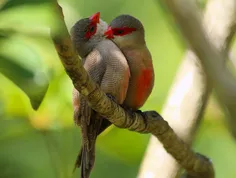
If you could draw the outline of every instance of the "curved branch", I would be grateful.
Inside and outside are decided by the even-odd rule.
[[[173,14],[181,29],[192,48],[198,57],[203,67],[207,77],[209,81],[213,86],[216,92],[218,98],[224,109],[227,116],[232,134],[236,137],[236,112],[235,108],[236,104],[236,79],[230,71],[223,65],[226,57],[225,53],[220,53],[210,42],[208,36],[204,33],[203,28],[201,21],[201,17],[198,10],[196,6],[192,1],[176,0],[169,0],[165,2]],[[236,3],[235,0],[232,4],[232,8],[235,8]],[[198,33],[191,33],[195,30]],[[234,13],[234,18],[235,16],[235,10]]]
[[[209,98],[212,88],[207,81],[206,77],[198,58],[192,50],[188,50],[184,57],[170,91],[166,103],[162,112],[162,115],[168,122],[180,138],[190,145],[200,122]],[[204,16],[203,23],[207,34],[211,41],[219,50],[227,54],[231,43],[235,28],[236,22],[236,11],[235,0],[229,0],[225,1],[219,0],[208,0]],[[169,178],[175,178],[178,173],[180,166],[163,148],[161,143],[152,136],[149,143],[144,159],[142,163],[138,177],[142,178],[146,178],[152,175],[152,178],[162,177]],[[158,158],[164,160],[160,162],[156,162]],[[195,29],[192,33],[199,33]]]
[[[81,61],[78,56],[72,45],[70,37],[63,18],[63,14],[61,9],[58,4],[59,13],[61,14],[59,21],[60,32],[58,32],[56,28],[52,27],[51,32],[52,39],[62,63],[67,73],[71,79],[75,88],[84,96],[92,108],[106,118],[117,127],[124,128],[134,131],[142,133],[150,133],[157,137],[163,144],[167,152],[168,152],[192,175],[197,175],[202,176],[208,178],[214,178],[214,171],[211,162],[205,157],[199,154],[195,154],[187,144],[186,144],[180,139],[177,136],[168,124],[159,114],[154,111],[148,111],[143,113],[143,115],[135,113],[130,113],[126,112],[123,108],[109,99],[102,91],[92,80],[87,73],[83,67]]]

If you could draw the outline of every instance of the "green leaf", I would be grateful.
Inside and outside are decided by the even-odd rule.
[[[49,35],[49,27],[57,24],[56,18],[55,16],[55,12],[52,5],[49,3],[42,3],[44,4],[32,5],[23,4],[20,6],[15,6],[6,10],[0,12],[0,30],[17,32],[27,34]]]
[[[12,8],[19,6],[22,6],[27,4],[28,5],[38,5],[44,3],[50,2],[53,0],[32,0],[34,1],[30,0],[19,0],[21,1],[17,0],[5,0],[5,1],[3,0],[3,5],[1,9],[2,10],[4,10]]]
[[[45,74],[41,72],[35,72],[32,70],[30,70],[13,60],[4,55],[0,55],[0,72],[5,76],[11,80],[13,82],[23,91],[24,91],[29,98],[33,109],[37,110],[41,103],[45,95],[49,85],[49,82]]]

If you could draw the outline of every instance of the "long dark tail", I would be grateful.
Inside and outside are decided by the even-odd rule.
[[[86,137],[87,135],[87,139],[82,138],[84,142],[83,143],[80,151],[76,161],[74,170],[74,172],[77,167],[81,167],[81,178],[89,178],[91,171],[94,165],[95,159],[95,149],[96,139],[99,134],[103,132],[106,128],[110,126],[111,124],[108,120],[104,119],[98,115],[98,114],[93,111],[91,115],[90,121],[89,125],[86,124],[87,127],[86,128],[87,132]]]
[[[85,143],[81,149],[82,150],[81,153],[82,153],[81,156],[81,178],[89,178],[91,171],[94,165],[95,159],[95,141],[91,141],[93,142],[89,142],[87,146]]]
[[[92,169],[94,165],[95,159],[95,143],[94,143],[92,148],[90,149],[92,150],[88,150],[89,148],[87,146],[83,145],[80,150],[79,155],[78,153],[77,159],[75,163],[74,171],[73,172],[77,169],[75,168],[80,168],[81,166],[81,178],[88,178]]]

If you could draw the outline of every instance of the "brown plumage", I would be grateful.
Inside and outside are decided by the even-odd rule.
[[[112,20],[105,34],[107,38],[112,40],[121,50],[124,54],[128,62],[130,69],[131,73],[131,77],[129,83],[129,85],[126,98],[124,102],[124,106],[133,109],[131,110],[136,110],[143,106],[146,101],[151,93],[154,83],[154,72],[151,54],[150,53],[146,45],[144,28],[141,22],[137,19],[129,15],[121,15]]]
[[[125,99],[130,75],[128,64],[124,56],[117,46],[112,42],[104,37],[104,33],[107,27],[106,23],[100,19],[94,27],[96,32],[90,33],[91,27],[91,18],[86,18],[79,21],[72,27],[71,34],[73,43],[75,47],[82,59],[84,67],[90,76],[100,87],[105,93],[111,95],[118,104],[122,104]],[[76,167],[81,167],[81,178],[88,178],[93,167],[95,159],[95,144],[97,136],[111,124],[100,116],[93,110],[89,106],[85,99],[74,89],[73,94],[74,116],[75,122],[81,127],[82,139],[82,148],[76,162]]]

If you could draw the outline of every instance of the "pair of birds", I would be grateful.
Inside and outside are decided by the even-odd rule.
[[[90,17],[82,19],[75,23],[71,30],[71,36],[73,44],[79,55],[81,56],[83,65],[90,76],[100,87],[105,93],[117,103],[133,111],[137,111],[145,103],[151,92],[154,84],[154,72],[151,54],[146,46],[144,34],[144,28],[141,22],[137,19],[129,15],[121,15],[115,18],[109,25],[100,18],[100,13],[98,12]],[[85,99],[74,88],[73,93],[73,97],[74,117],[75,123],[81,127],[82,139],[82,147],[75,163],[75,168],[81,166],[81,178],[88,178],[95,162],[95,143],[98,135],[111,125],[111,124],[108,120],[103,118],[91,109]]]

